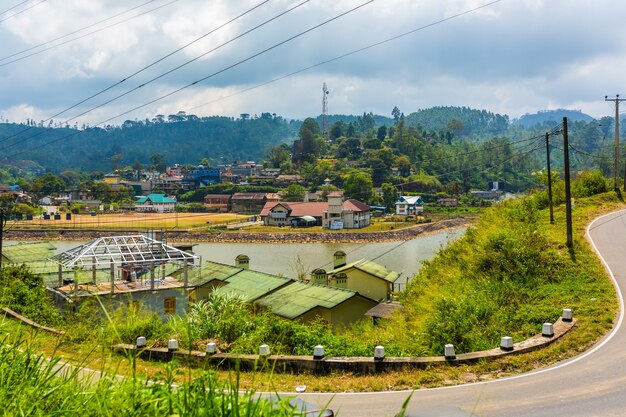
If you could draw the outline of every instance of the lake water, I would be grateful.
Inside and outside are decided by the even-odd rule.
[[[432,259],[440,249],[463,235],[465,228],[461,228],[432,234],[406,241],[375,243],[308,243],[304,244],[234,243],[199,243],[193,246],[194,253],[206,260],[233,265],[237,255],[244,254],[250,257],[250,269],[293,278],[297,277],[299,271],[311,272],[314,268],[332,269],[333,254],[340,249],[347,254],[347,261],[351,262],[364,258],[374,261],[402,274],[397,283],[404,283],[419,271],[422,261]],[[58,248],[56,253],[65,251],[83,243],[78,241],[54,241],[53,244]]]

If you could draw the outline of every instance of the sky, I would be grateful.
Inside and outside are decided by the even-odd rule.
[[[435,106],[465,106],[507,115],[513,119],[536,111],[562,108],[580,110],[597,118],[614,115],[614,104],[604,100],[622,92],[626,99],[626,1],[617,0],[177,0],[0,0],[0,118],[18,123],[29,119],[74,125],[122,124],[125,120],[142,120],[182,111],[201,116],[273,113],[292,120],[318,116],[322,112],[322,84],[327,83],[328,114],[377,114],[389,116],[396,105],[404,114]]]

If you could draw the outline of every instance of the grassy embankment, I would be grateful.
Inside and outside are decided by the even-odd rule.
[[[585,225],[600,213],[625,206],[613,192],[584,199],[577,199],[574,214],[575,236],[574,258],[565,246],[565,227],[563,206],[556,207],[556,223],[551,226],[540,196],[507,202],[487,211],[465,237],[445,248],[436,259],[427,263],[401,298],[405,306],[405,311],[375,328],[367,319],[350,329],[334,332],[320,324],[311,327],[275,319],[267,315],[253,315],[243,306],[235,311],[218,307],[192,320],[175,320],[165,324],[147,315],[130,320],[112,319],[101,328],[86,320],[87,312],[67,324],[68,334],[60,341],[37,342],[39,347],[51,352],[51,346],[56,346],[56,352],[81,361],[89,351],[89,363],[113,365],[118,372],[130,372],[130,364],[101,347],[119,341],[132,342],[138,334],[148,335],[151,341],[176,337],[194,342],[218,341],[222,350],[255,352],[259,342],[270,344],[273,353],[310,353],[313,346],[320,343],[326,346],[328,355],[371,355],[374,345],[384,344],[388,356],[410,356],[442,355],[444,343],[454,343],[458,353],[491,348],[498,345],[501,336],[508,335],[518,341],[541,331],[541,323],[556,320],[564,307],[572,308],[579,326],[562,341],[540,351],[472,365],[453,366],[444,365],[427,369],[372,376],[359,376],[340,374],[326,376],[241,374],[243,386],[265,389],[291,390],[304,382],[312,390],[369,390],[414,388],[488,379],[545,365],[585,350],[612,326],[617,309],[614,291],[602,267],[584,239]],[[162,371],[162,365],[137,361],[137,371],[146,378]],[[202,375],[203,370],[189,370],[194,377]]]

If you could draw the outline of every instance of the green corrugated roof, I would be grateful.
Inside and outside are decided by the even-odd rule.
[[[211,281],[216,280],[223,281],[237,273],[243,270],[241,268],[215,262],[207,261],[203,263],[201,268],[190,268],[188,275],[189,285],[192,286],[198,286],[203,285]],[[178,275],[182,278],[182,269]]]
[[[273,313],[280,316],[291,319],[298,317],[316,307],[333,308],[357,294],[357,292],[350,290],[304,283],[300,282],[294,282],[256,301],[261,306],[270,308]]]
[[[216,290],[216,292],[229,293],[234,293],[240,295],[245,302],[251,302],[293,281],[290,279],[255,271],[244,269],[224,281],[228,284]]]
[[[52,251],[56,248],[51,242],[35,242],[33,243],[20,243],[16,245],[7,246],[3,246],[2,251],[2,255],[11,263],[19,264],[45,260],[49,257],[53,255]]]
[[[172,199],[168,197],[163,194],[149,194],[148,196],[142,197],[137,200],[138,201],[136,202],[141,204],[146,202],[149,200],[154,203],[176,203],[176,200]]]
[[[344,266],[328,272],[329,275],[344,271],[353,268],[358,269],[379,278],[389,282],[393,283],[397,280],[400,275],[400,273],[393,271],[388,270],[385,266],[381,265],[369,260],[365,259],[361,259],[361,260],[353,262]]]

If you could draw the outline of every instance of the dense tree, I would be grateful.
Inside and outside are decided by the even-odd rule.
[[[291,151],[288,145],[284,144],[280,144],[282,145],[272,147],[268,150],[266,156],[266,160],[271,168],[279,168],[289,161],[291,156]]]
[[[153,153],[150,157],[151,165],[154,170],[158,172],[162,173],[166,172],[167,164],[165,156],[164,154],[156,152],[158,153]]]
[[[384,124],[383,126],[380,126],[377,131],[377,139],[381,141],[382,141],[386,138],[387,134],[387,128]]]
[[[382,190],[383,194],[382,199],[383,203],[389,210],[394,210],[395,206],[395,202],[397,201],[397,195],[398,191],[396,187],[390,183],[382,183]]]
[[[373,184],[371,175],[365,172],[356,170],[353,170],[344,176],[344,190],[346,198],[353,198],[367,203],[372,199],[373,193]]]
[[[64,191],[67,185],[64,180],[60,177],[52,173],[47,173],[41,177],[35,179],[32,184],[31,190],[39,196],[52,195],[57,195],[61,192]]]
[[[288,202],[299,202],[304,200],[305,192],[306,192],[305,188],[299,185],[295,184],[290,184],[292,185],[287,186],[281,199]]]

